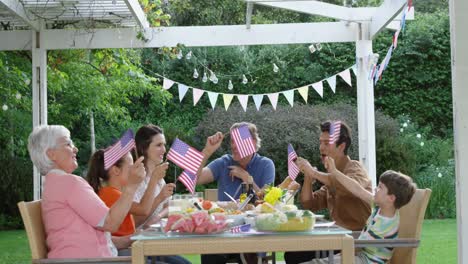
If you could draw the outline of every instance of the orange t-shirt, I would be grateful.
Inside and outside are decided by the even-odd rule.
[[[121,191],[116,188],[108,186],[109,187],[104,187],[99,190],[99,196],[109,208],[119,199],[122,193]],[[114,233],[111,234],[114,236],[121,236],[130,235],[134,233],[135,231],[135,224],[133,216],[129,213],[127,215],[120,226],[118,231]]]

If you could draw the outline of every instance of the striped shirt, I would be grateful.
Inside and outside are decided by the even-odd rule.
[[[400,218],[398,209],[394,216],[390,218],[380,215],[380,207],[374,207],[373,211],[359,237],[359,239],[371,240],[374,239],[393,239],[397,238],[398,234],[399,224]],[[362,250],[359,254],[363,255],[366,259],[368,264],[375,264],[373,263],[383,264],[390,260],[393,252],[393,248],[388,247],[382,248],[371,247],[367,247]]]

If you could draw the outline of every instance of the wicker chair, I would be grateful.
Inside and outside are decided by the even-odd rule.
[[[391,247],[395,249],[389,264],[416,264],[416,257],[421,235],[422,224],[431,193],[431,189],[417,189],[414,195],[409,203],[401,208],[400,209],[400,225],[397,239],[358,240],[359,232],[353,232],[353,236],[355,237],[355,248],[372,247]]]
[[[411,201],[406,205],[400,209],[400,225],[398,238],[401,239],[409,238],[413,239],[420,240],[423,220],[425,213],[432,191],[429,189],[417,189]],[[417,247],[409,248],[401,247],[403,248],[395,248],[393,255],[390,262],[392,264],[416,264]]]
[[[24,201],[17,203],[21,214],[28,238],[32,257],[32,263],[37,264],[68,263],[66,264],[83,263],[103,263],[107,264],[122,263],[131,263],[131,257],[102,258],[88,258],[66,259],[47,259],[47,254],[46,237],[42,220],[41,201],[25,202]]]

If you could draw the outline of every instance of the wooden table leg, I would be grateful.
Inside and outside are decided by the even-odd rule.
[[[342,240],[343,247],[342,250],[341,254],[342,256],[341,260],[341,264],[353,264],[354,262],[354,240],[351,236],[347,235],[345,235]]]
[[[132,259],[132,264],[145,264],[145,259],[143,247],[143,242],[141,241],[135,241],[132,245],[131,251]]]

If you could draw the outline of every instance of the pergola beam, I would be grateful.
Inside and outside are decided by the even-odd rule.
[[[145,14],[138,1],[139,0],[124,0],[128,8],[138,23],[142,28],[149,28],[150,26]]]
[[[48,50],[75,49],[133,48],[144,48],[173,47],[179,44],[195,47],[253,45],[298,44],[319,42],[323,43],[332,42],[355,42],[357,37],[357,25],[344,22],[327,22],[323,23],[305,23],[262,25],[252,25],[251,29],[246,29],[245,25],[225,26],[166,27],[156,28],[150,28],[145,31],[146,42],[137,39],[137,31],[130,29],[97,29],[92,31],[88,30],[45,30],[41,33],[43,46]]]
[[[385,0],[383,4],[380,6],[372,17],[372,22],[371,20],[369,35],[370,33],[370,39],[374,39],[380,31],[382,31],[387,25],[391,23],[394,18],[402,11],[404,7],[406,7],[407,0]]]
[[[218,26],[150,28],[146,30],[146,36],[150,39],[150,43],[141,43],[136,37],[136,33],[133,29],[125,28],[86,30],[46,30],[43,34],[54,37],[53,41],[45,39],[43,45],[47,49],[88,48],[125,48],[136,48],[168,46],[175,46],[180,39],[186,39],[180,43],[190,46],[225,46],[236,45],[235,33],[241,32],[246,39],[241,45],[298,44],[302,43],[331,42],[352,42],[356,40],[356,27],[355,23],[335,22],[321,23],[279,24],[269,25],[251,25],[252,29],[241,26]],[[23,30],[17,31],[0,31],[0,51],[17,50],[31,50],[31,31]],[[401,14],[386,26],[391,29],[397,28],[401,19]],[[254,34],[267,34],[273,32],[274,36],[263,40]],[[216,39],[217,44],[206,38],[200,38],[198,34],[209,35]],[[414,20],[414,7],[407,14],[406,20]],[[172,43],[160,43],[169,35],[174,36],[174,34],[182,34],[165,42]],[[189,38],[199,38],[196,44]],[[336,32],[338,37],[332,37],[331,31]],[[296,42],[287,42],[293,38]],[[52,47],[48,47],[50,42],[52,42]],[[322,40],[322,34],[326,39]],[[250,13],[247,12],[247,19]],[[98,37],[102,41],[97,41]],[[107,36],[109,40],[105,41]],[[90,41],[95,43],[88,43]]]
[[[302,13],[312,15],[317,15],[331,18],[340,20],[351,21],[370,21],[377,8],[368,7],[358,8],[350,8],[322,2],[316,1],[288,1],[284,2],[274,1],[246,0],[247,3],[254,3],[260,5],[288,10]]]
[[[20,30],[18,31],[0,31],[0,51],[4,51],[25,50],[31,50],[32,46],[31,47],[32,39],[32,31],[28,30]]]
[[[30,26],[33,30],[38,31],[40,30],[40,26],[38,21],[32,21],[24,8],[22,3],[21,3],[17,0],[0,0],[0,5],[2,4],[11,12],[15,15],[20,18],[29,26]]]

